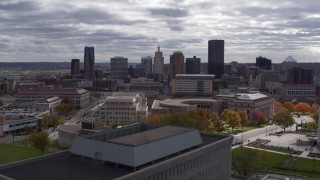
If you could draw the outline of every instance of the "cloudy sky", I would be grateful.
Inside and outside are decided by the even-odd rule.
[[[0,0],[0,61],[5,62],[38,61],[64,61],[68,62],[73,58],[83,59],[83,52],[84,46],[95,46],[96,62],[108,62],[112,56],[127,56],[131,62],[139,62],[142,56],[153,56],[157,46],[159,44],[167,62],[171,53],[177,50],[183,51],[186,57],[199,56],[203,62],[207,62],[207,45],[209,39],[225,39],[225,62],[237,61],[242,62],[255,62],[255,56],[264,56],[271,59],[275,62],[282,62],[289,54],[300,62],[308,62],[320,60],[320,0],[270,0],[266,1],[242,0],[118,0],[35,0],[30,1],[8,0]]]

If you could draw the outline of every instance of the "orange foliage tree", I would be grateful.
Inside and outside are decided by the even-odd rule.
[[[289,102],[286,102],[282,105],[291,112],[295,110],[294,109],[295,105],[293,103]]]
[[[281,102],[277,101],[275,101],[274,104],[274,111],[275,113],[281,109],[282,107],[282,106]]]
[[[256,124],[265,124],[267,122],[267,118],[266,118],[264,113],[258,110],[256,110],[253,114],[253,119]]]
[[[247,124],[248,122],[248,115],[246,110],[240,110],[236,113],[238,113],[240,117],[240,122],[243,130],[243,126]]]
[[[317,113],[319,109],[319,105],[317,103],[313,103],[311,106],[311,113]]]
[[[296,112],[309,113],[311,112],[311,106],[309,104],[302,102],[301,102],[297,104],[294,109]]]

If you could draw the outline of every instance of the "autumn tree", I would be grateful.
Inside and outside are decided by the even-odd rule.
[[[207,110],[201,109],[202,110],[197,110],[196,113],[196,119],[195,128],[196,128],[201,131],[203,131],[207,129],[209,125],[209,112]]]
[[[44,123],[46,126],[53,127],[60,125],[58,124],[62,124],[64,123],[64,119],[56,115],[50,115],[46,114],[42,116]]]
[[[160,124],[160,116],[157,114],[152,114],[152,115],[148,117],[145,121],[145,123],[149,124],[153,124],[156,125]]]
[[[239,175],[246,176],[246,177],[250,176],[258,169],[258,165],[255,160],[258,158],[258,152],[256,149],[246,148],[242,146],[239,146],[241,147],[237,150],[232,152],[232,163],[235,170]]]
[[[253,120],[255,123],[256,124],[263,124],[267,123],[267,119],[264,113],[258,110],[256,110],[255,112],[254,110],[253,116]]]
[[[212,114],[211,112],[211,117],[209,126],[211,130],[212,129],[215,130],[219,134],[225,130],[225,121],[224,123],[221,119],[220,121],[220,118],[217,112],[213,112]]]
[[[233,129],[238,126],[240,125],[240,117],[237,112],[232,110],[227,109],[223,109],[225,110],[223,111],[221,117],[222,121],[225,121],[231,128],[233,133]]]
[[[68,116],[66,115],[71,115],[75,109],[74,108],[71,104],[62,103],[55,108],[57,109],[55,109],[58,114]]]
[[[274,104],[274,112],[276,112],[282,108],[282,106],[281,102],[277,101],[275,101]]]
[[[3,122],[5,118],[4,117],[3,115],[0,115],[0,122]]]
[[[94,92],[93,95],[94,98],[99,98],[103,95],[99,92]]]
[[[294,119],[291,114],[290,111],[285,108],[283,108],[279,110],[273,117],[273,123],[280,126],[284,131],[285,133],[285,129],[290,126],[291,126],[295,123]]]
[[[247,124],[248,122],[248,115],[246,110],[239,110],[238,113],[240,117],[240,121],[242,128],[243,131],[243,126]]]
[[[43,131],[38,131],[40,132],[35,132],[28,136],[28,141],[33,148],[41,150],[42,154],[44,154],[44,150],[45,151],[49,148],[50,144],[49,134],[48,133]]]
[[[286,102],[282,105],[290,111],[290,112],[294,111],[294,109],[295,105],[291,102]]]
[[[311,113],[318,113],[319,109],[319,105],[317,103],[313,103],[311,106]]]
[[[301,102],[297,104],[294,109],[296,112],[302,112],[303,114],[306,113],[310,113],[311,111],[311,106],[309,104],[302,102]]]

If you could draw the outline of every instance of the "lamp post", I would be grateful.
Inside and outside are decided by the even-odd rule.
[[[268,124],[266,127],[266,136],[269,136],[267,134],[267,130]]]

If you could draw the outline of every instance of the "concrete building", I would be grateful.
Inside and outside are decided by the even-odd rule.
[[[51,97],[50,97],[42,99],[37,100],[35,104],[35,108],[36,110],[41,112],[48,111],[50,115],[54,113],[56,107],[61,104],[62,100],[62,98],[55,96]]]
[[[66,180],[78,179],[133,180],[153,180],[168,179],[173,180],[188,179],[217,180],[227,180],[231,179],[231,146],[233,139],[231,136],[200,133],[196,130],[192,129],[168,126],[162,127],[154,127],[141,124],[137,124],[120,128],[109,131],[103,131],[91,134],[81,134],[76,137],[71,147],[70,152],[67,151],[37,159],[26,161],[20,164],[1,166],[0,173],[4,178],[19,179],[31,179],[36,180],[45,179],[49,177],[53,179]],[[30,173],[30,169],[36,169],[37,173]],[[53,166],[55,170],[52,171]]]
[[[72,59],[71,62],[71,76],[79,76],[80,74],[80,60],[78,59]]]
[[[147,57],[142,57],[141,60],[141,66],[144,67],[145,67],[145,78],[148,74],[152,74],[153,70],[152,72],[152,57],[150,56],[145,56]]]
[[[117,89],[123,91],[138,91],[142,92],[149,91],[154,91],[158,93],[162,93],[163,88],[163,84],[159,82],[156,82],[152,79],[147,78],[143,77],[138,77],[140,78],[135,78],[130,80],[130,83],[126,83],[120,84],[117,86]]]
[[[272,61],[264,57],[260,56],[256,58],[256,66],[261,69],[270,70],[271,70],[272,62]]]
[[[84,79],[86,79],[90,80],[95,79],[95,62],[94,47],[85,47],[84,50]]]
[[[201,59],[196,57],[195,55],[193,58],[186,58],[186,74],[200,74],[200,69]]]
[[[309,69],[305,69],[300,67],[293,67],[292,69],[288,69],[287,72],[287,84],[313,84],[313,70]]]
[[[226,95],[222,94],[218,94],[216,97],[217,99],[224,100],[225,103],[227,108],[235,111],[242,110],[248,111],[247,112],[249,121],[253,121],[253,115],[256,110],[258,110],[264,113],[266,117],[266,118],[270,119],[273,117],[274,111],[274,99],[271,97],[267,96],[263,94],[257,93],[250,94],[246,93],[240,93],[236,94],[230,94]]]
[[[208,43],[208,74],[212,74],[216,76],[219,80],[224,73],[224,40],[209,40]]]
[[[170,80],[174,79],[176,76],[176,74],[184,74],[185,70],[184,69],[184,56],[182,52],[180,51],[174,51],[173,55],[170,55]]]
[[[164,58],[162,52],[160,52],[160,46],[158,46],[158,51],[156,52],[155,53],[153,68],[153,73],[156,74],[162,74],[164,73],[163,69],[164,71]]]
[[[215,75],[195,74],[177,74],[175,78],[172,81],[172,87],[171,91],[172,95],[183,96],[211,96],[213,91],[213,87]]]
[[[29,128],[32,130],[33,130],[37,129],[37,119],[31,118],[26,118],[22,119],[13,119],[0,121],[0,136],[3,136],[9,134],[16,134],[20,133],[24,131],[28,128]]]
[[[294,84],[288,85],[289,84],[282,86],[282,97],[286,99],[299,98],[314,98],[316,93],[316,90],[314,86],[313,85],[299,84]]]
[[[126,58],[119,56],[115,56],[117,57],[111,58],[111,77],[112,79],[121,80],[123,81],[124,80],[128,77],[128,58]]]
[[[22,102],[32,102],[37,100],[54,96],[57,96],[61,98],[68,98],[69,101],[71,105],[72,105],[76,108],[82,108],[87,106],[90,102],[90,94],[87,90],[83,89],[77,89],[73,90],[24,90],[19,92],[15,94],[15,98],[17,102],[21,103]]]
[[[117,92],[119,93],[115,93],[110,97],[106,98],[104,103],[100,108],[98,111],[98,117],[100,117],[100,119],[104,121],[108,124],[113,123],[122,124],[133,123],[138,122],[143,120],[148,116],[148,112],[147,99],[146,99],[144,94],[143,93],[131,92]]]
[[[212,112],[216,112],[221,113],[223,110],[223,101],[214,99],[206,99],[194,98],[192,99],[177,99],[159,100],[155,100],[152,105],[151,109],[152,115],[153,113],[157,114],[174,113],[183,112],[194,111],[204,109],[211,113]]]

